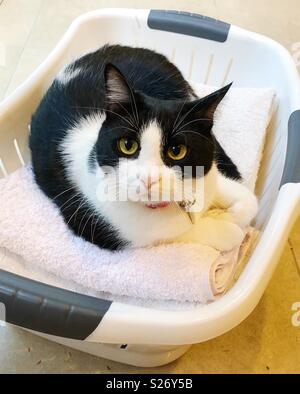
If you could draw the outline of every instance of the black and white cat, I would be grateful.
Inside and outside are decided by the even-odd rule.
[[[146,49],[107,45],[95,52],[85,55],[63,69],[52,84],[32,118],[30,138],[32,161],[36,182],[45,194],[57,204],[66,222],[74,233],[101,247],[114,250],[130,247],[140,247],[168,241],[198,241],[222,250],[229,250],[242,240],[243,232],[240,228],[248,225],[257,213],[257,202],[254,194],[240,183],[241,177],[235,165],[226,154],[212,134],[214,111],[229,89],[229,85],[200,100],[177,68],[162,55]],[[149,201],[144,197],[156,192],[159,197],[167,186],[171,196],[184,185],[183,169],[190,168],[189,178],[197,181],[205,191],[200,195],[194,193],[194,183],[190,182],[190,190],[185,188],[184,197],[194,198],[194,203],[199,203],[198,222],[194,225],[175,199]],[[99,198],[98,187],[104,181],[108,190],[127,195],[126,201],[119,198],[112,201]],[[204,216],[205,212],[212,206],[226,208],[226,212],[215,211],[214,216]],[[130,198],[130,191],[139,189],[139,198]],[[198,167],[205,169],[201,177],[195,173]],[[173,179],[165,184],[164,179]],[[159,171],[153,172],[154,167]]]

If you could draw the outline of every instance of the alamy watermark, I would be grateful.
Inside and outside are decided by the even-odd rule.
[[[292,317],[291,320],[293,326],[296,327],[300,327],[300,302],[295,302],[292,306],[291,310],[293,311]]]
[[[141,202],[147,205],[155,206],[155,204],[164,203],[175,202],[181,205],[187,211],[193,212],[202,211],[204,204],[204,170],[203,166],[195,166],[173,167],[170,169],[164,166],[149,165],[147,166],[139,166],[124,162],[115,167],[109,166],[101,166],[97,171],[96,175],[97,179],[96,191],[97,201],[102,202],[128,201],[137,202]]]

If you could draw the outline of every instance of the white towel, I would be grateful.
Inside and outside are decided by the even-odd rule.
[[[237,166],[243,178],[243,183],[252,190],[254,190],[261,160],[266,132],[267,127],[271,119],[273,106],[272,106],[275,93],[274,89],[234,88],[234,83],[232,87],[219,105],[215,114],[213,132],[217,139],[228,155]],[[199,97],[203,97],[219,88],[205,85],[192,83],[195,92]]]
[[[56,206],[44,196],[35,184],[30,167],[26,167],[0,181],[0,248],[16,255],[19,263],[27,276],[88,294],[103,296],[104,292],[108,298],[132,297],[142,300],[170,301],[207,303],[214,300],[227,290],[232,281],[239,255],[239,248],[227,253],[222,253],[204,245],[196,244],[172,244],[113,253],[99,248],[72,234],[65,224]],[[226,134],[223,145],[228,154],[232,156],[243,176],[247,176],[247,182],[256,178],[258,163],[254,160],[259,160],[269,116],[273,94],[272,90],[250,89],[249,102],[243,96],[249,94],[243,89],[232,89],[217,116],[214,132],[220,140]],[[6,265],[13,260],[5,258],[0,263],[0,268],[19,273],[20,267]],[[237,154],[241,149],[248,154],[242,157]],[[230,130],[235,130],[232,137]]]

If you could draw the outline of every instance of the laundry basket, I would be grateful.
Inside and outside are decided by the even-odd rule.
[[[211,339],[228,331],[246,318],[258,303],[270,279],[289,233],[300,209],[300,86],[296,68],[288,52],[277,43],[267,38],[204,16],[182,12],[154,10],[105,9],[86,14],[76,19],[51,54],[26,81],[0,105],[0,172],[3,177],[30,161],[28,146],[28,127],[31,117],[44,93],[61,67],[76,57],[107,44],[122,44],[153,49],[164,54],[177,65],[187,79],[202,83],[219,86],[233,80],[236,87],[274,87],[277,93],[276,113],[270,126],[257,186],[259,201],[259,211],[256,224],[261,234],[245,268],[235,285],[221,298],[213,303],[179,310],[165,307],[142,307],[132,303],[112,302],[74,293],[23,277],[14,272],[0,271],[0,301],[6,306],[6,321],[63,344],[100,356],[126,363],[141,366],[155,366],[167,363],[177,358],[185,352],[191,344]],[[0,250],[0,260],[12,261],[18,258]]]

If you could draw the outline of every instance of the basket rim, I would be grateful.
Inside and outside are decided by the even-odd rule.
[[[164,343],[179,344],[194,343],[204,339],[203,332],[198,335],[197,331],[201,325],[207,333],[213,324],[221,323],[222,327],[212,330],[210,334],[206,334],[206,339],[214,337],[230,329],[241,322],[245,317],[249,315],[258,302],[268,281],[256,278],[256,282],[247,282],[247,267],[235,285],[220,299],[209,305],[202,305],[190,311],[164,310],[108,301],[58,288],[0,270],[0,287],[5,288],[5,298],[10,291],[16,301],[19,296],[20,305],[24,305],[25,300],[30,303],[38,295],[42,300],[34,300],[35,305],[50,305],[54,300],[58,302],[57,308],[64,306],[68,310],[76,311],[74,315],[80,331],[80,323],[92,316],[92,323],[81,333],[73,334],[55,331],[47,332],[42,324],[37,327],[20,320],[12,309],[9,315],[9,323],[16,324],[34,330],[54,335],[58,335],[70,338],[93,341],[105,341],[106,343],[127,342],[131,339],[137,343]],[[132,19],[136,16],[145,23],[151,10],[147,9],[142,10],[118,8],[95,10],[84,14],[75,19],[63,37],[46,59],[28,79],[8,97],[0,103],[0,112],[3,116],[17,106],[22,104],[22,100],[33,89],[32,85],[41,79],[46,68],[52,66],[72,39],[76,31],[91,20],[107,17],[126,17]],[[285,184],[280,190],[277,203],[284,197],[290,206],[286,219],[281,218],[274,210],[267,226],[269,232],[274,234],[274,240],[280,237],[284,240],[285,235],[282,229],[286,229],[291,223],[287,223],[295,210],[300,194],[300,185]],[[289,53],[281,44],[265,36],[231,25],[229,35],[236,36],[244,33],[251,39],[263,42],[280,53],[292,75],[296,81],[297,69]],[[263,236],[260,242],[260,254],[270,259],[274,258],[278,251]],[[293,100],[294,110],[300,110],[300,92],[295,85]],[[275,261],[271,266],[263,267],[269,278],[275,266]],[[53,289],[57,289],[62,296],[58,299],[54,296]],[[251,255],[248,264],[255,259]],[[114,323],[118,333],[112,329]],[[253,294],[258,287],[257,295]],[[193,333],[186,333],[192,329]],[[158,337],[161,330],[161,339]],[[235,312],[240,309],[239,313]]]

